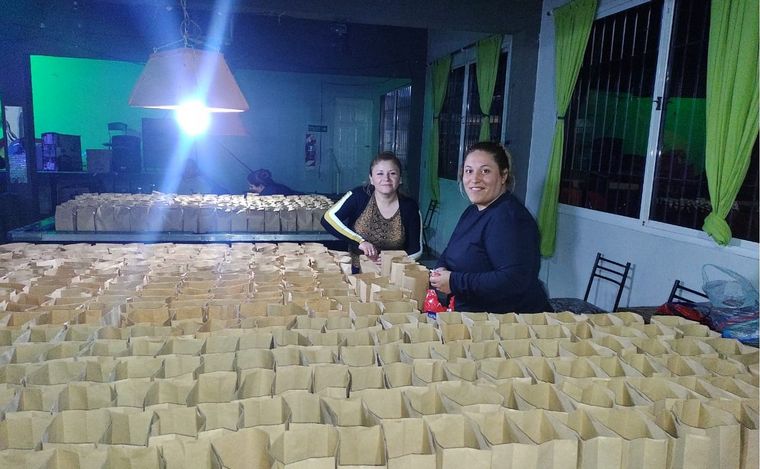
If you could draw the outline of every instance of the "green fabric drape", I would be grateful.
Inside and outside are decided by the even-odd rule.
[[[440,194],[438,171],[439,145],[439,116],[442,109],[443,103],[446,93],[451,62],[451,56],[449,55],[434,62],[432,66],[432,113],[433,119],[428,159],[428,174],[432,200],[439,200]]]
[[[555,25],[555,100],[558,116],[554,133],[549,165],[539,210],[538,222],[541,239],[540,250],[542,255],[548,257],[554,254],[555,245],[559,188],[561,172],[562,153],[564,145],[564,119],[577,79],[597,9],[597,0],[575,0],[554,10],[553,14]]]
[[[482,116],[479,138],[480,141],[490,141],[490,110],[493,98],[494,90],[498,69],[502,38],[499,34],[482,40],[477,43],[477,53],[476,72],[479,96],[479,103]]]
[[[750,162],[750,154],[758,132],[758,0],[736,0],[728,1],[712,0],[708,52],[706,104],[706,132],[705,165],[712,210],[706,218],[702,229],[720,245],[727,245],[731,238],[731,231],[725,219],[733,204],[746,175]]]

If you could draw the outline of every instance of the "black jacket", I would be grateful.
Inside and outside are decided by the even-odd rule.
[[[321,221],[322,226],[329,232],[337,237],[357,246],[365,240],[353,230],[354,224],[369,202],[373,191],[368,192],[364,186],[359,186],[346,193],[338,202],[325,213]],[[399,194],[399,207],[401,219],[406,235],[405,250],[412,259],[416,259],[422,255],[421,224],[421,217],[418,205],[414,200]]]

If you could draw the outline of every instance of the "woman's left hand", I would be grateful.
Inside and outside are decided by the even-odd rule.
[[[430,284],[437,290],[445,294],[451,294],[450,284],[449,286],[450,276],[451,272],[444,268],[437,268],[431,272],[430,277]]]

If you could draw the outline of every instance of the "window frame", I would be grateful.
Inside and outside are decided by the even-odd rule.
[[[467,107],[469,102],[470,72],[471,65],[476,64],[476,43],[452,54],[452,60],[449,74],[457,68],[464,67],[464,76],[460,117],[460,129],[458,146],[457,175],[455,179],[451,179],[435,174],[440,179],[458,181],[459,179],[465,150]],[[512,65],[512,35],[503,35],[500,54],[506,53],[506,61],[504,87],[503,91],[504,101],[501,116],[501,134],[499,141],[503,144],[508,141],[507,135],[510,98],[509,94]],[[439,160],[440,165],[440,155],[436,155]]]
[[[566,204],[560,202],[558,208],[559,214],[574,216],[602,223],[611,224],[670,239],[713,248],[718,246],[709,235],[700,229],[690,228],[666,223],[650,219],[651,205],[657,160],[657,149],[661,122],[665,113],[653,109],[650,118],[649,133],[642,186],[641,207],[637,218]],[[670,54],[670,40],[673,28],[675,0],[663,0],[663,7],[661,29],[658,44],[658,56],[653,93],[653,97],[664,96],[667,74],[667,66]],[[652,0],[601,0],[594,21],[629,9],[645,3],[650,3]],[[724,249],[728,249],[730,253],[754,259],[758,258],[759,243],[733,237]]]
[[[408,114],[411,115],[412,101],[412,84],[408,83],[388,91],[379,97],[381,101],[380,106],[379,131],[378,152],[389,151],[393,152],[399,159],[404,167],[406,167],[408,158],[409,132],[409,127],[408,122],[405,130],[407,134],[405,143],[406,151],[400,154],[398,149],[399,129],[399,96],[401,91],[408,88],[409,90],[409,97]],[[391,114],[393,118],[392,130],[393,136],[391,148],[385,148],[385,138],[384,131],[390,130],[385,127],[386,107],[385,109],[386,100],[392,95],[393,99],[393,105]]]

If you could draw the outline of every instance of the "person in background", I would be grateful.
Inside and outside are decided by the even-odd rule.
[[[300,193],[283,184],[275,182],[272,178],[271,172],[266,169],[260,169],[250,172],[247,177],[247,180],[249,184],[249,192],[259,195],[299,195]]]
[[[510,154],[501,144],[490,142],[478,142],[469,149],[464,160],[461,182],[471,203],[462,214],[447,245],[430,277],[431,285],[441,293],[454,296],[456,311],[504,313],[510,312],[529,313],[552,311],[544,288],[538,277],[540,265],[539,234],[536,222],[529,212],[511,192],[514,180]]]
[[[324,215],[321,222],[327,231],[349,243],[354,273],[359,271],[359,254],[362,253],[371,259],[378,262],[381,250],[405,250],[412,259],[417,259],[422,253],[421,226],[421,216],[417,202],[399,192],[399,187],[402,181],[400,161],[392,152],[382,152],[371,161],[369,171],[369,185],[356,187],[348,192],[332,207]]]

